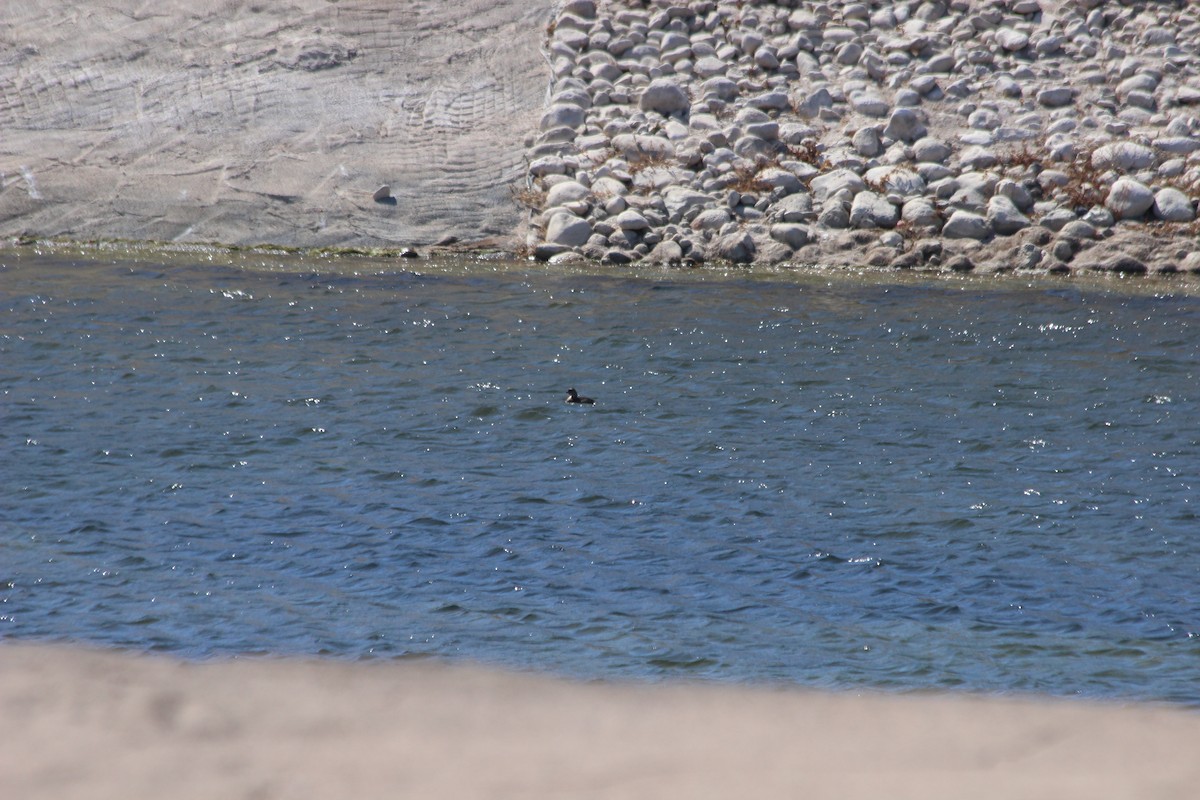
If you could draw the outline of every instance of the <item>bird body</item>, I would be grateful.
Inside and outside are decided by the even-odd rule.
[[[565,402],[569,404],[583,404],[590,405],[595,404],[595,400],[589,397],[580,396],[574,388],[569,388],[567,391],[567,395]]]

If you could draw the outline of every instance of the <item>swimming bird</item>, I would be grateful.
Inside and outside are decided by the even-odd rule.
[[[595,404],[594,398],[579,396],[575,388],[569,388],[567,391],[567,395],[565,402],[569,404]]]

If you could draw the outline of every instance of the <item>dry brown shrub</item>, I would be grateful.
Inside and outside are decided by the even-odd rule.
[[[543,211],[547,196],[547,192],[539,189],[533,186],[527,186],[509,185],[510,193],[513,199],[517,204],[533,211]]]
[[[817,143],[811,140],[807,140],[798,145],[787,145],[787,153],[797,160],[819,168],[824,170],[825,164],[825,157],[821,152]]]
[[[1032,166],[1041,167],[1044,160],[1043,156],[1032,147],[1028,141],[1024,141],[999,154],[998,161],[1003,167],[1013,167],[1026,168]]]
[[[885,176],[882,178],[874,180],[864,179],[865,186],[871,191],[877,194],[886,195],[888,190],[887,183],[887,177]]]
[[[1064,170],[1069,179],[1063,190],[1072,208],[1088,208],[1104,204],[1108,194],[1108,188],[1104,179],[1104,171],[1093,165],[1090,153],[1077,156]]]
[[[666,167],[672,165],[672,158],[662,153],[648,152],[638,146],[637,151],[627,158],[628,171],[631,175],[635,175],[647,169],[655,167]]]
[[[899,234],[904,239],[906,244],[906,248],[922,236],[922,231],[906,220],[898,221],[893,230]]]
[[[771,184],[763,180],[759,175],[759,168],[755,166],[743,166],[732,169],[733,179],[727,187],[743,194],[756,194],[769,193],[773,188]]]

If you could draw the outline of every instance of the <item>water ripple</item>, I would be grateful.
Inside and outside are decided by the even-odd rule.
[[[273,652],[336,656],[469,658],[585,676],[789,681],[820,687],[941,688],[1151,698],[1200,706],[1194,665],[1200,646],[1200,568],[1192,477],[1200,464],[1195,391],[1200,304],[1191,293],[1150,297],[1117,285],[833,278],[819,273],[772,281],[748,273],[624,274],[451,267],[419,274],[391,269],[311,274],[281,262],[265,272],[191,265],[68,262],[25,256],[0,268],[0,442],[0,637],[76,640],[194,656]],[[570,384],[599,401],[576,409],[561,401]]]

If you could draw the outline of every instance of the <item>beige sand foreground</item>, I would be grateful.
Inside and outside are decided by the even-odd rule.
[[[1195,798],[1200,790],[1200,715],[1170,709],[940,697],[827,695],[787,690],[697,686],[588,685],[484,670],[414,663],[365,665],[272,661],[194,664],[81,650],[7,644],[0,647],[0,715],[5,742],[0,751],[0,796],[15,798],[460,798],[973,798]]]

